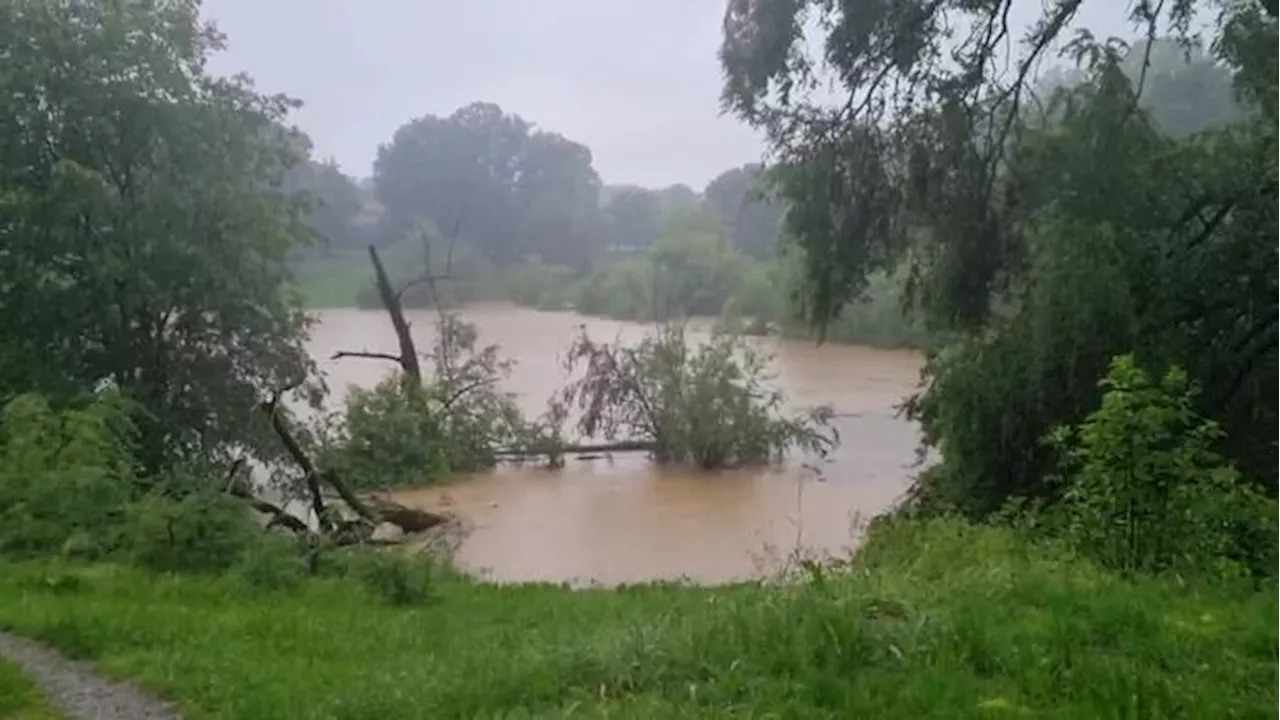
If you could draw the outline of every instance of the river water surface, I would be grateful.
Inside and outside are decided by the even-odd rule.
[[[400,503],[453,512],[470,528],[457,557],[462,566],[498,581],[634,582],[685,577],[703,583],[725,582],[757,574],[796,549],[819,553],[842,553],[855,541],[854,521],[887,510],[906,489],[913,472],[918,429],[896,415],[895,406],[915,388],[923,360],[917,353],[787,340],[760,340],[774,358],[775,385],[784,391],[792,405],[832,404],[842,444],[821,468],[821,478],[799,458],[780,468],[703,473],[652,467],[639,453],[619,453],[613,459],[577,460],[568,456],[565,468],[505,467],[444,485],[395,493]],[[467,307],[462,316],[478,326],[481,344],[498,343],[504,356],[518,361],[507,386],[527,413],[537,415],[565,380],[559,357],[582,325],[595,340],[636,339],[648,330],[647,326],[565,313],[540,312],[504,304]],[[336,350],[395,351],[395,338],[384,312],[344,309],[319,312],[311,351],[326,373],[337,403],[349,385],[370,386],[393,369],[392,363],[357,359],[330,360]],[[436,317],[431,311],[409,313],[420,351],[429,348]]]

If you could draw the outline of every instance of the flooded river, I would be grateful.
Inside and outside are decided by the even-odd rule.
[[[457,513],[471,529],[457,558],[464,567],[499,581],[554,581],[614,583],[686,577],[699,582],[722,582],[749,576],[798,547],[817,553],[838,553],[852,545],[854,518],[873,515],[890,507],[908,486],[918,435],[916,427],[895,416],[895,406],[915,387],[923,359],[916,353],[769,339],[760,341],[774,356],[775,383],[794,405],[832,404],[843,443],[823,467],[821,480],[798,460],[778,469],[703,473],[654,468],[638,453],[617,454],[613,460],[568,460],[565,469],[503,468],[441,486],[397,493],[399,502]],[[565,380],[559,357],[581,324],[597,340],[640,338],[647,326],[565,313],[548,313],[502,305],[469,307],[462,315],[479,327],[481,344],[499,343],[505,356],[518,361],[507,386],[531,416],[543,411],[547,399]],[[395,339],[384,312],[352,310],[323,310],[312,340],[313,351],[338,399],[350,384],[370,386],[391,370],[391,363],[357,359],[329,360],[336,350],[395,351]],[[425,310],[409,315],[421,350],[429,347],[436,314]]]

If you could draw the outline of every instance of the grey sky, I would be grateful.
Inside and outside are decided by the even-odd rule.
[[[589,145],[604,181],[658,186],[681,182],[698,189],[724,169],[760,159],[762,144],[757,134],[734,118],[719,115],[720,70],[716,59],[723,0],[376,0],[205,0],[204,11],[229,37],[230,49],[210,63],[215,72],[247,71],[264,91],[283,91],[306,102],[295,121],[313,138],[318,156],[334,156],[348,174],[369,175],[375,151],[405,120],[425,114],[446,114],[474,100],[492,101],[542,126]]]
[[[590,146],[596,168],[606,182],[662,186],[681,181],[699,190],[719,172],[762,157],[761,136],[735,119],[719,114],[720,72],[717,57],[724,0],[212,0],[205,0],[204,10],[230,38],[230,49],[211,63],[216,72],[248,71],[265,91],[283,91],[306,102],[295,121],[312,137],[319,157],[334,157],[350,175],[368,176],[378,144],[387,141],[398,126],[422,114],[446,115],[471,101],[491,101],[542,126]],[[1125,20],[1129,2],[1085,2],[1079,21],[1099,34],[1133,34]],[[1042,13],[1043,0],[1016,1],[1011,26],[1023,30]],[[1013,42],[1024,33],[1015,29]]]

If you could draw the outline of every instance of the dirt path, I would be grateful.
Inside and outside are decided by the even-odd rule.
[[[70,660],[43,645],[0,631],[0,655],[18,664],[41,688],[51,704],[72,720],[178,720],[180,716],[174,707],[153,697],[131,684],[107,680],[97,673],[86,663]]]

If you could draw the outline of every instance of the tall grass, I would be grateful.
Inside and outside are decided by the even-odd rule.
[[[453,579],[441,580],[434,604],[404,608],[376,602],[349,580],[311,579],[288,591],[255,591],[232,576],[196,578],[149,575],[117,566],[12,565],[0,568],[0,625],[45,641],[177,699],[195,716],[256,719],[478,717],[992,717],[1270,717],[1276,706],[1276,590],[1238,586],[1184,587],[1170,580],[1125,580],[1081,561],[1028,545],[1010,532],[949,521],[898,521],[875,531],[857,559],[844,568],[812,569],[798,583],[704,588],[667,585],[576,591],[554,586],[501,587]],[[79,583],[48,582],[49,575],[75,575]]]
[[[44,695],[31,678],[26,675],[18,665],[0,657],[0,720],[59,720],[64,717],[49,705]]]

